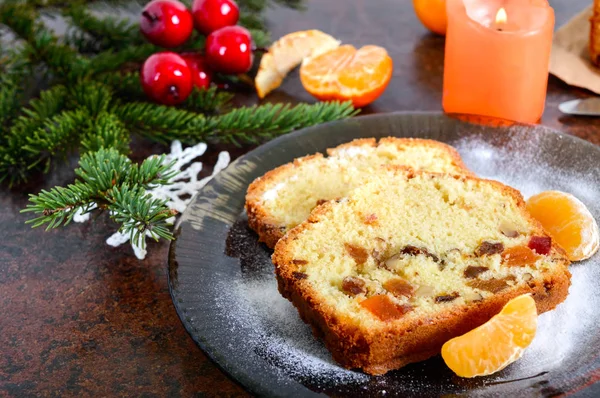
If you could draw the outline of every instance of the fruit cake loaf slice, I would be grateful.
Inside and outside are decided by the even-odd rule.
[[[277,168],[256,179],[249,187],[246,199],[246,208],[250,227],[258,233],[260,241],[264,241],[272,249],[278,240],[290,229],[304,221],[309,215],[312,209],[322,202],[344,196],[354,188],[361,185],[383,165],[403,165],[419,170],[457,174],[472,174],[464,165],[458,153],[452,147],[433,140],[389,137],[377,141],[373,138],[355,140],[327,151],[329,156],[325,158],[321,153],[297,159]]]
[[[336,361],[348,368],[359,368],[370,374],[380,374],[438,354],[443,343],[484,323],[499,311],[510,299],[522,294],[532,293],[540,313],[552,309],[566,298],[570,283],[569,262],[563,250],[552,242],[539,223],[528,214],[519,192],[498,182],[467,176],[455,176],[395,169],[371,176],[369,183],[356,189],[344,199],[330,201],[316,208],[307,220],[292,230],[277,243],[273,256],[279,291],[295,305],[304,321],[311,325],[315,336],[322,338]]]

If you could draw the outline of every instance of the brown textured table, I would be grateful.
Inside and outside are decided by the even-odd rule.
[[[27,217],[18,213],[27,203],[27,193],[72,181],[72,165],[61,166],[27,185],[11,191],[3,188],[0,194],[0,381],[0,396],[246,396],[245,392],[212,364],[186,333],[175,312],[167,287],[167,243],[149,244],[149,256],[143,261],[136,260],[129,247],[109,248],[104,241],[116,228],[104,215],[90,223],[72,225],[65,229],[45,232],[41,229],[33,230],[23,224]],[[394,60],[395,70],[391,84],[380,100],[364,110],[368,113],[401,110],[441,110],[443,38],[429,34],[416,20],[409,0],[312,0],[304,13],[274,7],[268,11],[274,38],[294,30],[319,28],[353,45],[378,44],[387,48]],[[556,107],[564,100],[590,96],[585,90],[573,89],[551,76],[546,109],[542,123],[600,145],[600,120],[562,116]],[[297,75],[293,73],[280,90],[269,97],[269,101],[313,101],[301,88]],[[549,0],[556,12],[558,25],[563,24],[592,0]],[[161,150],[159,146],[141,145],[135,154],[140,158]],[[205,157],[207,164],[214,164],[217,147]],[[249,148],[244,148],[231,153],[237,157]]]

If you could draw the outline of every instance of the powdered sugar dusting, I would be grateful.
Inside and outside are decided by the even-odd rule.
[[[278,191],[282,189],[285,185],[284,183],[278,183],[272,188],[268,190],[263,194],[262,199],[265,201],[273,200],[277,198],[278,194]]]
[[[456,378],[444,365],[439,357],[389,374],[383,377],[374,377],[342,368],[334,362],[322,343],[314,338],[309,327],[301,321],[295,308],[279,294],[268,252],[258,245],[253,235],[239,238],[247,245],[234,244],[242,258],[242,277],[234,281],[215,279],[215,288],[221,292],[215,304],[225,316],[228,330],[243,330],[243,343],[239,348],[240,356],[261,356],[280,378],[291,377],[320,391],[331,391],[326,388],[335,388],[336,395],[344,395],[341,391],[349,391],[356,396],[363,391],[377,395],[426,395],[432,392],[457,393],[468,391],[476,396],[497,392],[502,396],[519,391],[521,384],[506,382],[519,379],[535,379],[548,372],[555,381],[567,364],[574,370],[589,363],[591,356],[579,355],[582,346],[598,347],[597,326],[600,322],[600,314],[597,310],[600,300],[600,292],[597,286],[600,275],[600,255],[571,266],[572,284],[567,300],[554,310],[539,316],[537,335],[521,359],[491,377],[469,380]],[[491,139],[474,136],[452,143],[460,152],[467,166],[480,176],[501,181],[520,190],[526,198],[544,190],[558,190],[571,193],[581,200],[598,220],[600,213],[600,184],[596,183],[600,178],[597,174],[588,175],[550,166],[548,158],[544,156],[539,134],[523,136],[516,133],[511,141],[500,146],[490,144]],[[241,220],[241,228],[246,228],[246,220]],[[248,234],[242,229],[241,235]]]
[[[314,338],[309,327],[299,318],[298,313],[291,303],[279,294],[274,276],[272,272],[263,272],[260,276],[223,286],[223,291],[232,293],[222,298],[217,304],[227,310],[231,323],[249,326],[250,333],[246,336],[247,344],[260,356],[276,367],[280,374],[300,379],[310,379],[314,382],[319,380],[341,384],[356,383],[368,381],[369,377],[365,374],[343,369],[332,360],[331,355],[323,345]]]
[[[338,149],[336,152],[336,157],[342,158],[349,157],[351,158],[360,155],[364,155],[368,154],[369,151],[364,148],[360,146],[349,146],[349,147]]]
[[[479,176],[500,181],[521,191],[525,199],[540,192],[548,190],[558,190],[572,194],[585,204],[598,221],[600,213],[600,186],[596,184],[591,176],[551,166],[540,155],[540,134],[521,135],[517,133],[511,141],[500,147],[494,146],[481,137],[470,137],[454,143],[466,165]],[[600,304],[600,293],[597,286],[600,275],[600,259],[597,254],[588,261],[571,264],[572,282],[567,299],[554,310],[540,315],[535,339],[525,352],[522,358],[510,367],[510,376],[515,377],[519,375],[546,372],[559,367],[565,361],[578,361],[577,355],[573,355],[574,344],[593,346],[592,341],[597,338],[594,332],[600,322],[600,313],[596,310]]]

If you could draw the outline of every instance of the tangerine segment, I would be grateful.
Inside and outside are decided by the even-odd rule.
[[[545,230],[549,233],[556,243],[562,247],[571,261],[579,261],[589,258],[597,251],[600,244],[600,237],[598,226],[591,213],[582,202],[570,194],[558,191],[545,191],[530,198],[527,202],[527,209],[533,217],[541,223]]]
[[[537,311],[534,299],[528,293],[512,299],[502,308],[501,312],[482,325],[461,336],[451,339],[442,346],[442,357],[449,368],[461,377],[472,377],[488,375],[499,371],[522,356],[524,350],[532,341],[535,335],[537,326]]]
[[[264,98],[268,93],[280,86],[283,80],[291,70],[300,64],[305,58],[318,55],[338,47],[340,42],[333,37],[318,30],[309,30],[290,33],[282,37],[272,45],[267,53],[263,55],[255,81],[255,87],[260,98]]]
[[[393,62],[386,50],[380,47],[370,45],[357,49],[350,45],[344,45],[315,57],[307,59],[303,62],[300,71],[301,82],[306,90],[317,99],[325,101],[333,100],[352,101],[355,107],[365,106],[377,99],[383,92],[391,80],[393,69]]]

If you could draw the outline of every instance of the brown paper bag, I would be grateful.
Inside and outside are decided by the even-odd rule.
[[[590,6],[579,14],[574,17],[557,31],[555,32],[554,37],[550,65],[550,72],[554,75],[568,84],[588,89],[600,95],[600,68],[596,67],[591,63],[589,53],[589,46],[590,24],[589,20],[593,13],[593,8]]]

